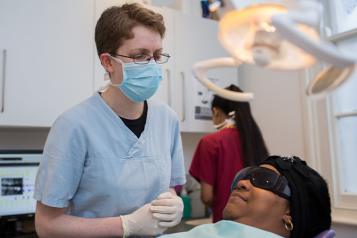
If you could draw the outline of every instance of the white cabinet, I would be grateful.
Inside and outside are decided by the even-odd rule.
[[[105,85],[103,75],[105,71],[100,62],[94,41],[94,32],[96,23],[103,11],[112,5],[122,5],[126,1],[118,0],[66,0],[56,1],[34,0],[0,1],[0,126],[49,127],[61,113],[89,97],[101,86]],[[166,33],[163,42],[164,53],[168,53],[171,57],[167,63],[162,65],[163,73],[163,80],[157,93],[152,97],[163,101],[175,110],[180,120],[181,131],[198,132],[213,132],[211,121],[195,121],[194,82],[191,67],[195,62],[212,58],[229,56],[219,43],[216,35],[218,22],[193,16],[185,15],[181,12],[170,8],[150,6],[144,6],[163,15],[166,28]],[[232,83],[238,84],[237,69],[219,69],[208,72],[208,76],[220,79],[220,86],[226,86]],[[145,0],[136,0],[142,4]]]
[[[173,108],[175,98],[174,97],[175,84],[174,71],[175,67],[174,44],[174,17],[173,10],[166,7],[145,6],[155,12],[160,13],[164,18],[165,25],[166,29],[165,36],[162,42],[163,46],[163,53],[167,53],[171,56],[166,64],[162,64],[163,78],[158,90],[153,97],[153,99],[157,99],[162,101],[169,105],[169,106]]]
[[[34,0],[0,1],[0,77],[5,76],[0,83],[0,103],[4,105],[4,110],[0,112],[0,126],[16,126],[49,127],[61,113],[89,97],[93,91],[93,76],[94,0],[66,0],[56,1]],[[3,55],[6,49],[6,56]]]
[[[217,34],[218,25],[218,21],[211,20],[183,14],[175,11],[174,19],[175,39],[174,43],[175,51],[173,56],[175,59],[175,97],[175,109],[179,118],[181,131],[190,132],[213,132],[213,124],[211,120],[195,120],[195,97],[197,93],[194,82],[196,80],[193,76],[191,69],[194,63],[204,60],[221,57],[230,57],[229,53],[223,48],[219,42]],[[232,84],[238,85],[238,72],[237,68],[222,68],[208,71],[206,75],[212,78],[218,79],[218,85],[222,87],[226,87]]]

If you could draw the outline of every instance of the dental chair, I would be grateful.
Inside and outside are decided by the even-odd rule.
[[[332,230],[326,230],[322,232],[318,235],[313,238],[335,238],[335,232]]]

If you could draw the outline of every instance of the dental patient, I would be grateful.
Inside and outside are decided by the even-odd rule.
[[[163,236],[163,238],[218,238],[222,237],[251,238],[276,238],[280,237],[299,238],[311,238],[316,236],[324,230],[329,230],[331,225],[331,206],[329,193],[327,184],[323,178],[314,170],[305,164],[306,162],[297,157],[287,157],[271,156],[256,166],[248,167],[237,173],[232,183],[231,190],[231,196],[223,212],[223,216],[224,220],[217,223],[198,226],[188,232],[177,233]]]

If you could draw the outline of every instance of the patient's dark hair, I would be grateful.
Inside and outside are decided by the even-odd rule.
[[[290,238],[310,238],[314,237],[325,230],[329,230],[331,225],[331,202],[327,182],[314,170],[307,165],[306,162],[295,156],[291,157],[270,156],[259,164],[268,164],[274,167],[288,180],[288,184],[291,190],[291,196],[290,205],[291,205],[293,229]]]
[[[215,95],[211,106],[213,111],[213,107],[220,109],[228,116],[230,112],[235,111],[235,121],[239,134],[239,139],[242,152],[243,164],[246,167],[259,164],[257,163],[264,159],[269,155],[266,147],[260,130],[253,117],[251,113],[250,106],[248,102],[239,102],[231,101]],[[237,92],[243,92],[240,88],[234,85],[231,85],[225,89]]]

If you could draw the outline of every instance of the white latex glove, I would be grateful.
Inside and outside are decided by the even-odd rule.
[[[180,197],[176,196],[169,192],[167,192],[159,195],[157,199],[151,202],[152,205],[150,209],[154,214],[153,215],[154,218],[160,220],[159,226],[169,228],[167,227],[172,227],[178,224],[181,220],[183,212],[183,208],[184,208],[182,199]]]
[[[153,218],[153,214],[150,210],[151,204],[146,204],[131,214],[123,216],[120,216],[122,220],[123,228],[123,234],[124,232],[123,238],[133,235],[142,236],[154,236],[163,233],[167,228],[160,227],[159,224],[159,220]]]

